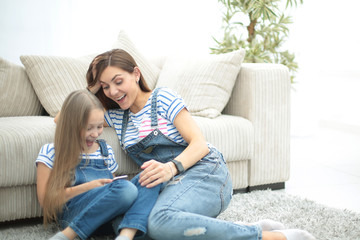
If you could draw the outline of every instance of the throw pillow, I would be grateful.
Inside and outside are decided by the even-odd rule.
[[[78,89],[83,89],[87,86],[86,79],[86,72],[88,69],[90,63],[97,54],[94,55],[78,58],[51,56],[21,56],[20,58],[26,69],[26,71],[35,90],[43,106],[50,116],[54,117],[61,108],[63,101],[69,93]],[[113,47],[116,48],[121,48],[128,52],[133,56],[150,88],[154,88],[157,79],[160,71],[159,68],[147,61],[135,47],[124,31],[120,31],[117,41]]]
[[[189,111],[192,115],[213,118],[219,116],[226,105],[229,99],[243,60],[246,52],[242,49],[232,52],[218,55],[196,56],[172,56],[167,59],[161,71],[156,87],[168,87],[174,90],[183,97],[188,106]]]
[[[125,32],[122,29],[118,35],[118,38],[114,45],[113,44],[113,48],[117,48],[122,49],[126,51],[132,56],[139,67],[144,78],[146,82],[151,89],[154,89],[158,78],[160,73],[160,69],[154,64],[153,64],[140,53],[128,36]]]
[[[86,73],[93,56],[91,57],[76,58],[52,56],[33,56],[29,55],[20,57],[21,61],[25,67],[28,75],[38,97],[43,106],[49,115],[53,117],[60,111],[62,104],[65,99],[71,92],[79,89],[83,89],[87,86],[86,79]]]
[[[43,109],[38,98],[37,97],[27,75],[24,67],[12,63],[0,58],[0,88],[2,92],[0,96],[0,117],[21,116],[32,116],[41,115]]]

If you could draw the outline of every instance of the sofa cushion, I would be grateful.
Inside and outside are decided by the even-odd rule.
[[[162,69],[157,83],[157,87],[168,87],[174,90],[184,98],[192,115],[214,118],[220,115],[227,103],[229,99],[243,60],[246,52],[242,49],[233,52],[217,55],[195,56],[172,56],[168,57]]]
[[[6,187],[1,188],[0,193],[0,222],[15,220],[19,219],[39,217],[42,216],[42,209],[39,204],[37,197],[36,190],[36,185],[34,184],[32,185],[25,185]],[[13,237],[7,236],[3,238],[9,239],[13,239],[18,237],[14,233]],[[30,235],[25,237],[28,239],[31,239]]]
[[[28,75],[37,95],[48,114],[53,117],[56,115],[61,108],[63,102],[68,94],[79,89],[83,89],[87,86],[86,81],[86,73],[90,63],[94,56],[83,57],[81,58],[76,58],[52,56],[33,56],[30,55],[26,56],[21,56],[20,58],[26,69]]]
[[[7,61],[4,59],[0,58],[0,88],[2,92],[0,96],[0,117],[19,116],[25,116],[40,115],[43,109],[37,96],[36,95],[27,75],[24,67]]]
[[[1,155],[0,160],[1,162],[0,187],[5,187],[21,185],[34,184],[35,182],[36,171],[34,163],[37,156],[42,145],[53,141],[55,129],[55,124],[53,118],[46,116],[29,116],[27,117],[14,117],[0,118],[0,149]]]
[[[252,123],[248,120],[244,118],[236,116],[222,114],[218,117],[212,119],[210,118],[194,116],[194,119],[204,135],[206,139],[209,143],[213,145],[223,153],[224,157],[227,162],[232,162],[242,160],[248,160],[252,158],[254,150],[254,128]]]
[[[61,108],[63,102],[68,94],[76,90],[86,88],[86,73],[91,62],[97,54],[91,55],[77,58],[53,56],[33,56],[29,55],[20,57],[32,84],[43,106],[50,116],[54,117]],[[113,47],[116,48],[121,48],[129,52],[134,58],[139,66],[144,77],[151,88],[153,88],[160,72],[159,68],[147,61],[135,47],[124,31],[120,31],[118,38]]]

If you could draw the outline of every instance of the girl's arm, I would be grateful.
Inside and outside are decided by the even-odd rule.
[[[65,189],[65,202],[78,195],[94,188],[103,186],[108,183],[112,182],[112,179],[98,179],[86,183],[71,187],[69,187]],[[44,164],[42,163],[38,163],[37,168],[37,192],[38,200],[40,204],[40,206],[43,206],[43,203],[46,191],[46,187],[49,177],[50,177],[51,169]]]
[[[174,123],[175,126],[188,145],[182,153],[176,157],[176,160],[181,162],[185,170],[189,168],[209,153],[209,151],[206,140],[201,131],[187,109],[183,108],[178,114],[175,118]],[[177,170],[173,162],[169,162],[164,164],[156,161],[157,160],[151,160],[144,163],[141,168],[145,170],[141,173],[139,182],[140,182],[142,186],[152,187],[163,182],[170,180],[172,176],[177,174]]]
[[[74,197],[97,187],[100,187],[112,182],[114,180],[110,179],[97,179],[95,180],[81,184],[71,187],[66,188],[65,191],[65,202],[69,201],[70,199]]]
[[[47,183],[50,176],[51,171],[52,170],[43,163],[37,163],[37,195],[41,208],[43,205],[43,201],[45,196],[46,188]]]

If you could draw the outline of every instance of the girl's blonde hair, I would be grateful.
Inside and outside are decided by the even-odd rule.
[[[57,221],[58,214],[62,212],[63,205],[65,201],[65,189],[71,185],[71,181],[74,177],[75,172],[75,168],[81,161],[80,155],[84,148],[85,139],[84,139],[90,113],[94,109],[103,109],[101,102],[95,96],[86,90],[79,90],[70,93],[63,103],[58,121],[56,127],[54,144],[55,150],[55,158],[53,168],[47,183],[43,207],[44,225],[54,220]]]

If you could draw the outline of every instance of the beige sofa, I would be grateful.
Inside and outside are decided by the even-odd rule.
[[[192,62],[176,60],[176,67],[190,73],[191,79],[187,76],[178,75],[172,80],[166,80],[173,71],[171,61],[166,58],[155,58],[151,61],[145,59],[133,45],[125,33],[121,32],[117,41],[113,47],[122,47],[134,56],[151,88],[169,85],[182,93],[195,119],[208,141],[219,148],[227,161],[235,190],[244,191],[260,188],[284,188],[284,182],[289,179],[290,147],[290,83],[288,69],[281,64],[241,64],[244,52],[240,51],[226,60],[212,56],[210,61],[192,58]],[[86,87],[85,72],[93,56],[78,58],[69,58],[50,56],[22,56],[21,60],[25,67],[17,65],[0,58],[0,86],[2,90],[0,112],[0,222],[41,216],[41,209],[36,198],[36,169],[34,163],[40,148],[44,143],[53,141],[55,126],[53,118],[69,91]],[[120,167],[119,174],[134,174],[140,170],[124,153],[120,147],[115,131],[106,127],[102,136],[113,148]],[[204,81],[199,73],[193,73],[194,62],[216,71],[213,75],[220,74],[219,92],[207,94],[211,89],[201,93],[200,85],[196,85],[196,81]],[[224,105],[214,109],[198,109],[202,98],[209,98],[205,104],[215,105],[222,101]],[[231,61],[241,62],[232,70],[227,68]],[[231,77],[222,71],[231,72],[235,72]],[[191,98],[194,93],[200,98],[195,100]],[[223,98],[227,91],[229,96],[222,100],[216,97]],[[182,90],[179,81],[183,82]],[[214,97],[217,103],[211,102]],[[191,81],[186,83],[184,79]],[[205,81],[209,80],[207,75]]]

